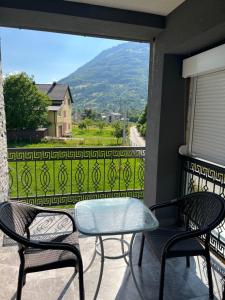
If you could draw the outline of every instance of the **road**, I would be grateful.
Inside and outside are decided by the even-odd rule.
[[[145,141],[140,135],[136,127],[135,126],[131,126],[133,127],[130,127],[130,136],[129,134],[130,142],[131,146],[136,146],[145,147]]]

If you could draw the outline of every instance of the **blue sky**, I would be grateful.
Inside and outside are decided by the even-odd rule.
[[[102,51],[106,49],[122,43],[123,41],[89,37],[78,36],[63,34],[45,32],[29,30],[5,28],[0,28],[1,47],[2,57],[2,64],[3,74],[5,74],[24,71],[30,75],[33,75],[36,82],[41,83],[47,83],[58,80],[68,75],[93,58]]]

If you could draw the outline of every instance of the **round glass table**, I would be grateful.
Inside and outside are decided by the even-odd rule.
[[[117,259],[124,258],[127,264],[130,268],[131,273],[134,283],[141,298],[144,299],[136,279],[133,268],[132,259],[132,249],[136,233],[155,230],[159,226],[157,219],[147,206],[141,201],[135,198],[123,197],[125,198],[108,198],[102,199],[86,200],[79,202],[75,206],[75,220],[78,232],[88,236],[96,236],[96,245],[94,254],[90,264],[85,270],[89,269],[95,258],[96,254],[101,255],[101,264],[99,278],[94,297],[94,300],[97,298],[102,279],[104,267],[104,259]],[[121,244],[121,255],[113,256],[105,255],[104,250],[104,241],[113,240],[118,240]],[[124,234],[133,234],[129,244],[124,238]],[[104,236],[117,236],[115,235],[121,236],[120,238],[110,237],[104,238]],[[126,260],[128,256],[130,260]],[[127,251],[124,250],[126,246]]]

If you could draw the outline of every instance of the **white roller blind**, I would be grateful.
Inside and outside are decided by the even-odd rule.
[[[191,153],[196,156],[219,164],[225,165],[225,70],[204,75],[198,76],[196,82],[195,95],[195,101],[193,115],[193,122],[191,142]]]

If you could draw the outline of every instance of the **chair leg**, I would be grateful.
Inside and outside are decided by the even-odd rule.
[[[18,281],[17,291],[17,295],[16,299],[19,300],[21,300],[22,290],[24,283],[25,285],[24,276],[24,265],[22,264],[20,264],[19,272]]]
[[[210,299],[213,299],[214,298],[213,287],[212,274],[211,270],[210,255],[209,250],[208,250],[205,257],[206,257],[207,272],[208,276],[209,292]]]
[[[80,300],[84,300],[85,298],[84,286],[83,277],[83,269],[81,272],[79,269],[79,279],[78,277],[79,281],[79,290]]]
[[[222,300],[225,300],[225,285],[223,288],[223,296]]]
[[[166,257],[164,256],[162,256],[161,263],[161,267],[160,280],[159,295],[159,300],[163,300],[164,285],[165,269]]]
[[[186,267],[188,267],[189,269],[190,265],[190,257],[188,256],[186,256]]]
[[[24,272],[23,281],[23,287],[26,283],[26,274]]]
[[[139,256],[138,265],[140,267],[142,263],[143,252],[145,239],[145,235],[143,234],[142,233],[142,238],[141,243]]]

